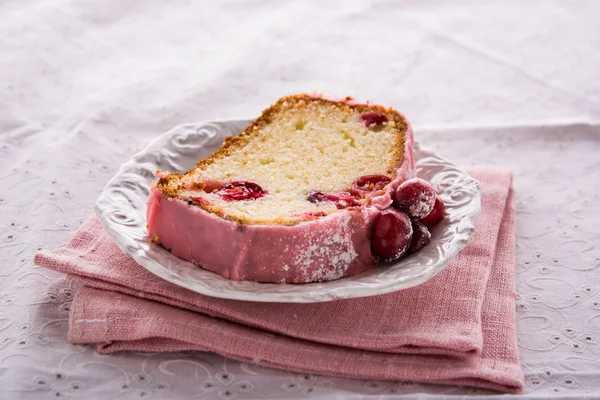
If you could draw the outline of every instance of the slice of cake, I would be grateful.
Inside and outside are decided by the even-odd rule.
[[[403,181],[414,176],[413,137],[410,125],[404,117],[393,109],[371,104],[358,104],[351,99],[333,100],[322,97],[301,94],[282,98],[268,108],[239,135],[227,138],[223,146],[209,157],[198,162],[195,167],[183,174],[157,171],[158,181],[152,184],[147,213],[149,235],[154,243],[160,243],[175,255],[230,279],[269,282],[301,283],[332,280],[360,273],[377,266],[378,257],[372,254],[371,237],[374,222],[384,210],[390,207],[394,191]]]

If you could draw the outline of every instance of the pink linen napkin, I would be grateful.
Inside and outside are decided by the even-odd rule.
[[[99,352],[107,353],[121,350],[164,351],[196,350],[213,352],[250,363],[302,372],[363,379],[408,380],[427,383],[463,385],[508,392],[520,392],[523,386],[523,377],[519,362],[516,338],[514,289],[515,269],[514,214],[511,172],[488,168],[471,168],[470,172],[483,186],[482,211],[472,241],[445,270],[427,282],[414,288],[384,295],[314,304],[262,303],[211,298],[176,286],[153,275],[119,250],[93,216],[82,226],[66,247],[50,252],[41,252],[34,257],[36,264],[66,273],[81,284],[71,307],[68,338],[72,344],[96,344]]]

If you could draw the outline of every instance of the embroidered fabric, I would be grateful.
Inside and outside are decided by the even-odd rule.
[[[414,122],[416,138],[459,164],[494,164],[514,170],[517,201],[517,312],[520,351],[528,388],[521,397],[595,397],[600,393],[600,213],[600,114],[598,73],[600,38],[596,19],[600,3],[586,1],[573,6],[556,0],[536,4],[471,2],[463,1],[428,6],[420,2],[347,1],[317,2],[209,2],[205,4],[158,2],[47,2],[35,1],[0,4],[0,78],[0,390],[12,397],[58,398],[85,393],[87,398],[191,398],[373,398],[390,393],[401,398],[487,396],[477,390],[394,382],[371,382],[305,375],[256,367],[204,353],[129,353],[98,356],[91,348],[66,343],[66,323],[74,287],[60,274],[33,266],[31,260],[37,250],[63,245],[88,215],[103,186],[137,145],[180,123],[219,118],[251,117],[283,94],[314,90],[371,100],[398,108]]]

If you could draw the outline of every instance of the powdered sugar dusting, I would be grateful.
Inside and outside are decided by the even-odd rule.
[[[436,193],[433,187],[429,183],[422,179],[418,178],[413,178],[403,182],[397,189],[394,195],[394,207],[395,207],[407,213],[409,217],[419,220],[427,216],[431,211],[435,203]]]
[[[340,218],[338,222],[327,229],[317,233],[310,231],[304,235],[307,245],[303,250],[299,252],[294,260],[305,281],[310,282],[326,281],[338,279],[344,276],[349,266],[358,255],[355,250],[352,240],[350,226],[351,216],[348,214]]]
[[[409,210],[411,215],[425,216],[431,211],[432,207],[432,203],[435,202],[435,192],[432,196],[431,193],[425,192],[421,192],[416,198],[414,202],[409,206]]]

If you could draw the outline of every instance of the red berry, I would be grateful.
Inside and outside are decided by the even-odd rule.
[[[388,122],[388,118],[386,115],[372,112],[374,113],[365,113],[361,115],[366,127],[370,127],[371,125],[375,125],[377,126],[382,124]]]
[[[430,228],[434,226],[440,222],[444,218],[445,212],[445,206],[442,200],[436,195],[435,203],[433,208],[431,212],[427,216],[419,221],[427,227]]]
[[[390,208],[381,212],[374,224],[372,239],[372,247],[375,254],[380,257],[386,262],[395,261],[405,254],[411,243],[411,239],[413,231],[411,222],[407,215],[400,211]]]
[[[436,195],[435,191],[431,185],[423,179],[417,178],[412,178],[402,183],[396,190],[393,201],[393,206],[405,212],[410,218],[418,220],[422,219],[430,213],[434,206]]]
[[[262,187],[255,183],[246,181],[236,181],[223,184],[222,188],[215,192],[219,195],[226,201],[230,201],[251,200],[260,198],[267,194],[268,192],[262,189]]]
[[[426,226],[420,222],[416,221],[412,222],[413,233],[412,240],[408,252],[411,253],[415,253],[424,247],[429,244],[431,238],[431,234]]]
[[[203,179],[205,180],[200,181],[201,189],[207,193],[211,193],[219,190],[223,187],[223,183],[217,180],[207,179]]]
[[[382,189],[391,182],[391,178],[385,175],[366,175],[358,178],[353,182],[351,190],[352,194],[363,197],[365,195],[369,192],[376,191]]]
[[[185,201],[190,205],[196,204],[201,205],[207,205],[209,202],[201,197],[195,196],[191,196]]]
[[[358,206],[360,205],[356,199],[348,192],[342,192],[332,195],[327,195],[328,199],[333,200],[331,201],[336,201],[336,207],[339,209]]]
[[[322,201],[325,200],[325,194],[319,191],[312,191],[307,194],[307,201],[311,202],[312,203],[317,203]]]
[[[356,199],[348,192],[330,193],[325,194],[319,191],[312,191],[307,194],[307,201],[314,203],[318,203],[322,201],[328,201],[335,202],[338,209],[356,206],[360,205]]]
[[[292,216],[294,216],[303,218],[308,219],[313,219],[321,217],[328,215],[326,212],[316,211],[314,212],[305,212],[292,214]]]

